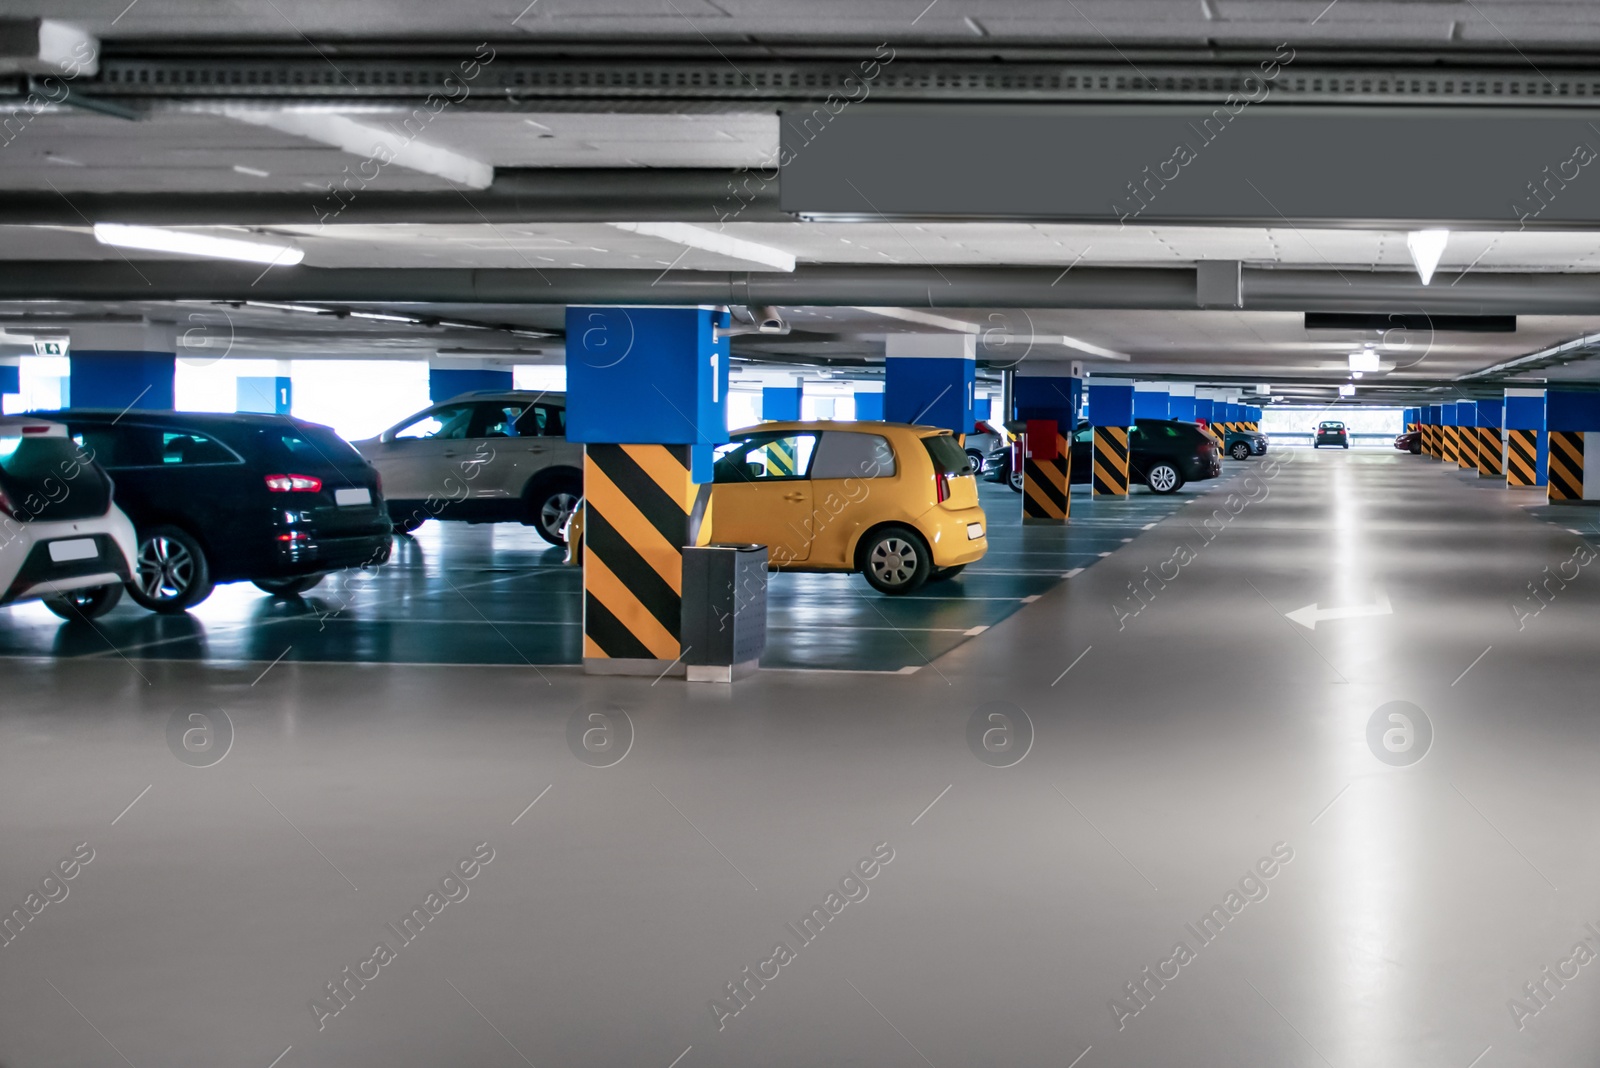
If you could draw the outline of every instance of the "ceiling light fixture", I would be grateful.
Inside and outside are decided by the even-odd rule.
[[[161,228],[108,223],[94,223],[93,228],[94,238],[101,244],[115,247],[291,267],[304,259],[304,251],[291,245],[269,244]]]
[[[1353,371],[1361,372],[1368,371],[1378,371],[1380,367],[1378,354],[1373,350],[1360,350],[1351,352],[1348,356],[1349,368]]]
[[[1428,285],[1439,263],[1448,241],[1450,231],[1442,229],[1409,232],[1407,236],[1407,246],[1415,267],[1424,286]]]

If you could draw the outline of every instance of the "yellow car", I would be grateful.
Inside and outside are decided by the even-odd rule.
[[[976,479],[967,454],[949,430],[888,422],[768,422],[733,432],[729,443],[716,448],[711,506],[712,542],[767,544],[772,571],[859,571],[877,591],[905,595],[927,582],[951,578],[987,552],[987,520],[978,502]]]

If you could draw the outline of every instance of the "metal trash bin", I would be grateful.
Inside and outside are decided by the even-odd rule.
[[[755,672],[765,646],[768,547],[749,543],[684,548],[683,557],[681,641],[688,682],[729,682]]]

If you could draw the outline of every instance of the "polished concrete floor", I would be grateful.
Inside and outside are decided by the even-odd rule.
[[[562,564],[563,553],[518,525],[475,526],[432,522],[412,537],[399,538],[390,564],[369,573],[354,569],[331,577],[301,598],[271,598],[247,582],[223,586],[190,613],[174,618],[154,616],[128,600],[94,624],[64,622],[37,603],[0,610],[0,655],[181,660],[467,664],[540,666],[578,663],[581,658],[582,579],[579,570]],[[769,628],[774,638],[762,662],[770,668],[914,672],[1105,557],[1211,485],[1201,483],[1164,498],[1137,488],[1127,501],[1095,501],[1086,493],[1075,494],[1071,526],[1021,527],[1019,496],[1003,486],[983,482],[980,496],[991,517],[991,552],[958,577],[898,599],[879,596],[856,575],[785,574],[774,577],[769,594]],[[1236,478],[1254,462],[1230,463],[1224,475]]]
[[[0,1066],[617,1065],[1270,1066],[1380,1068],[1592,1065],[1600,1045],[1600,876],[1596,626],[1600,592],[1587,542],[1535,514],[1536,499],[1394,452],[1292,452],[1180,507],[1117,551],[910,675],[770,671],[730,687],[583,677],[575,668],[323,664],[209,661],[108,656],[0,661],[0,909],[24,908],[20,931],[0,949]]]

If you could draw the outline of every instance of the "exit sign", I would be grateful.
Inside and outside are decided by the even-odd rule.
[[[42,339],[36,338],[33,342],[34,351],[36,356],[64,357],[69,355],[69,339]]]

